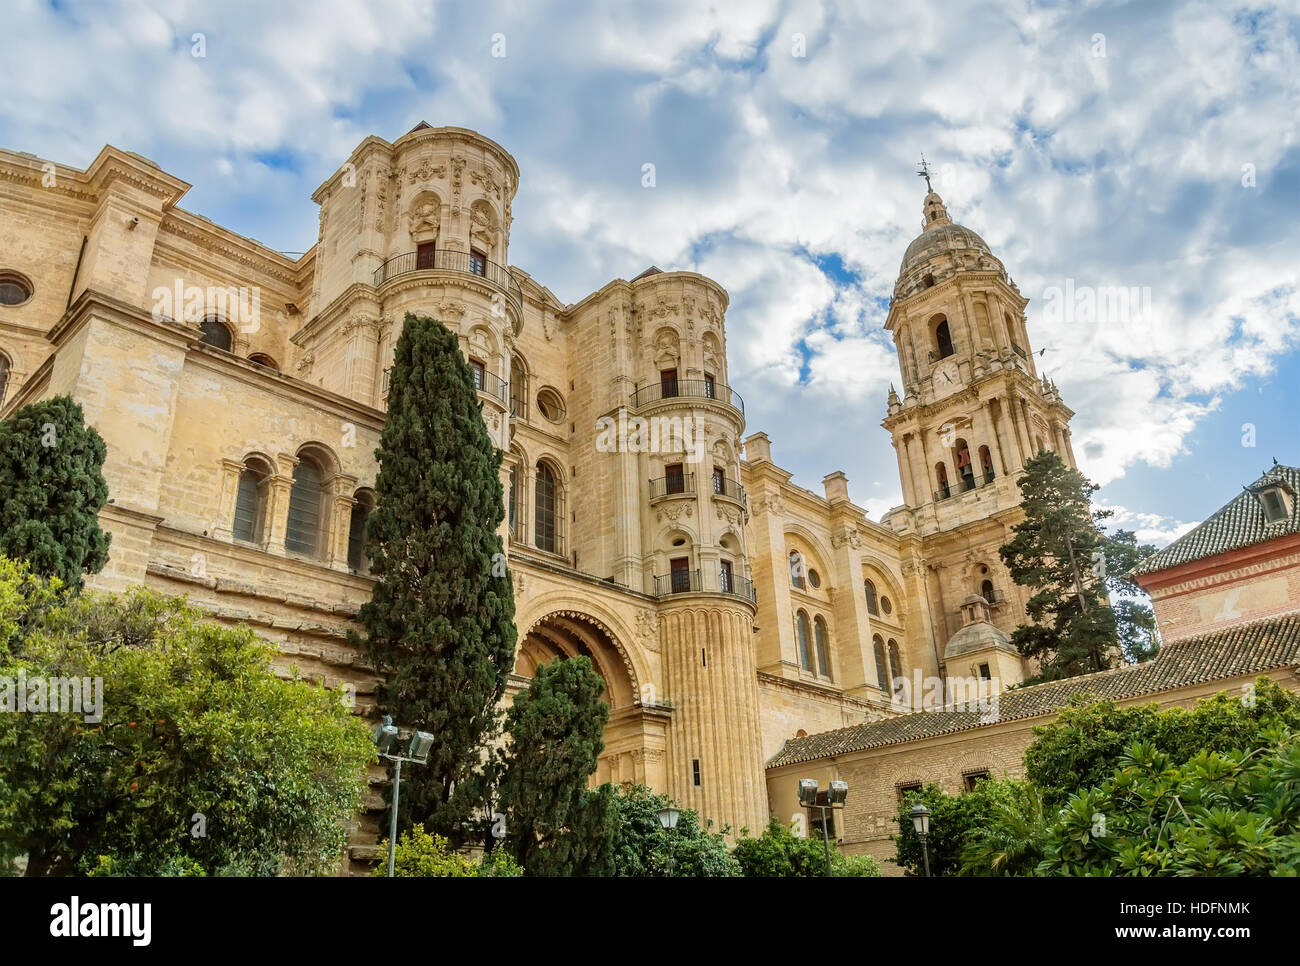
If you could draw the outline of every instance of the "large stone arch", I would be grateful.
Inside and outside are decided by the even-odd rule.
[[[558,658],[565,659],[582,654],[589,656],[605,683],[605,699],[610,706],[610,719],[604,734],[605,747],[591,782],[642,783],[661,791],[667,791],[666,753],[667,729],[671,714],[654,699],[654,685],[643,655],[637,655],[626,643],[634,640],[632,633],[616,618],[594,601],[579,601],[564,594],[533,602],[528,614],[518,615],[519,639],[510,691],[516,693],[525,687],[539,665]],[[649,685],[649,700],[643,703],[644,686]]]
[[[585,654],[590,658],[606,684],[606,700],[612,711],[639,703],[640,685],[636,671],[629,655],[616,634],[600,619],[582,611],[573,609],[554,609],[538,616],[520,634],[514,671],[522,677],[532,677],[538,666],[558,657],[567,658]]]

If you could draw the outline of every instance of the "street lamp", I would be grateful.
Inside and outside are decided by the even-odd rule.
[[[662,828],[670,833],[674,831],[677,826],[681,813],[680,809],[670,805],[656,811],[656,816]],[[670,851],[668,867],[668,873],[671,877],[675,862],[675,836],[670,835]]]
[[[821,822],[826,860],[825,873],[828,877],[832,875],[826,811],[829,808],[843,808],[848,794],[848,783],[838,780],[832,780],[827,791],[819,792],[818,782],[813,779],[799,779],[798,784],[799,803],[806,808],[819,808],[821,812]]]
[[[435,738],[432,734],[420,731],[411,733],[406,756],[393,752],[401,734],[398,727],[393,725],[391,716],[385,716],[383,723],[374,729],[373,737],[379,756],[395,763],[389,839],[388,877],[394,876],[398,805],[400,791],[401,767],[404,762],[416,764],[426,764]]]
[[[920,839],[922,845],[925,871],[927,877],[931,876],[928,854],[928,838],[930,822],[930,811],[923,803],[919,802],[911,808],[910,813],[916,833]]]

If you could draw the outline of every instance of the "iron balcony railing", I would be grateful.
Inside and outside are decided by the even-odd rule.
[[[729,573],[725,570],[719,570],[719,588],[722,593],[740,597],[756,603],[756,593],[753,581],[747,578]]]
[[[373,283],[376,287],[395,277],[412,272],[428,270],[451,271],[481,277],[505,293],[515,304],[517,308],[522,308],[522,292],[518,283],[504,266],[470,253],[439,249],[431,253],[407,252],[388,259],[374,272]]]
[[[963,476],[957,483],[944,486],[934,492],[934,502],[940,502],[994,482],[996,476],[988,474]]]
[[[655,500],[674,495],[688,495],[696,493],[695,482],[695,473],[684,473],[677,475],[650,480],[650,500]]]
[[[716,400],[729,405],[744,414],[744,405],[742,397],[728,386],[705,379],[672,379],[659,382],[639,389],[630,395],[630,406],[634,410],[653,402],[671,398],[684,398]]]
[[[747,578],[729,573],[726,569],[719,568],[716,575],[716,586],[705,588],[701,582],[701,570],[679,570],[668,575],[654,576],[654,595],[660,597],[685,593],[712,592],[736,596],[756,603],[756,593],[753,582]]]
[[[668,575],[654,577],[655,596],[661,597],[667,595],[702,591],[702,586],[700,576],[700,569],[676,571]]]
[[[738,502],[743,506],[747,506],[747,498],[744,490],[739,482],[724,477],[714,476],[713,481],[713,493]]]
[[[508,383],[490,372],[473,370],[473,377],[477,389],[492,396],[505,405],[508,399],[509,389]]]
[[[503,405],[507,402],[509,390],[508,383],[491,373],[486,372],[480,373],[474,369],[472,376],[477,390],[488,394],[499,400]],[[392,367],[383,369],[381,393],[386,396],[390,388]],[[513,405],[520,400],[516,400],[511,402],[512,408],[512,415],[516,415],[513,411]]]

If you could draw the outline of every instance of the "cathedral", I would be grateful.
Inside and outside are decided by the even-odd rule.
[[[407,312],[437,318],[457,333],[477,384],[486,429],[501,451],[508,510],[502,529],[515,595],[519,642],[509,690],[516,694],[544,662],[585,653],[603,676],[611,715],[595,781],[644,782],[734,833],[761,830],[780,807],[769,784],[768,765],[792,740],[895,718],[918,707],[919,691],[899,682],[973,682],[978,694],[997,694],[1032,671],[1009,643],[1028,596],[1011,582],[997,554],[1020,515],[1016,478],[1027,458],[1047,448],[1074,467],[1068,409],[1053,384],[1037,372],[1021,294],[1004,265],[976,232],[953,221],[937,192],[925,193],[918,233],[903,253],[886,321],[901,370],[881,422],[893,439],[904,502],[875,522],[853,501],[845,474],[830,471],[818,493],[799,487],[779,464],[779,443],[749,425],[726,351],[727,290],[701,274],[652,268],[567,304],[508,258],[513,202],[521,183],[516,161],[499,144],[470,130],[421,124],[393,142],[368,136],[315,192],[320,234],[312,250],[294,259],[180,207],[189,184],[139,155],[107,145],[86,170],[0,150],[0,415],[54,394],[72,395],[106,441],[109,500],[100,521],[112,533],[111,560],[90,586],[114,591],[136,584],[187,597],[218,620],[250,626],[278,646],[284,666],[355,695],[359,714],[373,706],[375,677],[347,645],[346,630],[371,591],[363,546],[394,346]],[[630,425],[672,428],[629,446],[620,428]]]

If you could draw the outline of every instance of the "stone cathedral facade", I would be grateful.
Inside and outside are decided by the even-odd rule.
[[[925,195],[922,228],[903,258],[886,324],[898,351],[901,392],[891,389],[883,424],[894,440],[905,503],[875,522],[853,503],[843,473],[826,475],[820,494],[793,484],[767,436],[750,428],[727,361],[725,288],[700,274],[650,270],[566,304],[508,259],[512,212],[521,172],[504,148],[471,130],[421,125],[393,143],[369,136],[315,193],[320,237],[308,253],[293,259],[179,207],[189,185],[136,154],[106,146],[85,171],[19,153],[0,151],[0,397],[4,412],[58,393],[74,396],[107,442],[111,562],[91,585],[112,590],[140,584],[187,597],[218,619],[253,626],[305,674],[352,687],[366,711],[376,680],[349,649],[344,634],[370,587],[360,536],[373,496],[392,351],[406,312],[436,317],[457,332],[479,385],[485,426],[505,455],[501,479],[510,504],[503,531],[516,598],[519,643],[511,693],[555,657],[589,654],[604,678],[611,715],[596,781],[644,782],[732,830],[763,828],[773,807],[764,767],[789,739],[898,715],[895,679],[966,678],[1005,688],[1027,673],[1007,637],[1024,614],[1025,595],[1009,581],[996,552],[1019,517],[1016,476],[1027,457],[1047,447],[1074,466],[1067,406],[1036,370],[1020,291],[978,234],[951,221],[938,194]],[[693,428],[689,446],[601,445],[598,428],[643,421]]]

